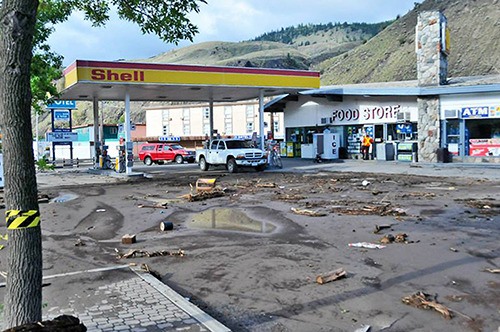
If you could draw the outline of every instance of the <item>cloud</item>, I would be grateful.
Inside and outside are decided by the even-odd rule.
[[[365,22],[372,23],[393,19],[398,15],[403,15],[413,8],[415,0],[315,0],[308,1],[299,0],[208,0],[208,4],[201,4],[199,13],[192,13],[188,16],[199,29],[199,34],[194,38],[195,43],[207,41],[230,41],[234,42],[252,39],[265,33],[300,24],[339,22]],[[155,35],[143,35],[136,24],[120,20],[115,13],[105,27],[98,28],[92,27],[90,22],[85,21],[83,13],[74,13],[68,22],[58,25],[55,32],[49,41],[54,50],[65,57],[65,66],[77,59],[100,60],[133,59],[148,58],[175,48],[191,45],[189,41],[183,41],[178,46],[164,43]]]

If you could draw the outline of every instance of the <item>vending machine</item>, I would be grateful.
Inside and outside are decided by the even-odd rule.
[[[320,133],[313,135],[313,143],[316,154],[319,154],[322,159],[339,159],[339,149],[341,146],[342,139],[342,135],[338,133]]]

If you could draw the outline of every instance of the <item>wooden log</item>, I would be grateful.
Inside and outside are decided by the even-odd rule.
[[[132,235],[127,234],[122,237],[122,244],[131,244],[136,243],[136,234]]]
[[[196,192],[206,191],[210,191],[214,189],[215,188],[216,180],[218,179],[214,178],[206,179],[201,178],[196,181]]]
[[[375,229],[373,233],[376,234],[378,234],[381,230],[385,229],[389,229],[393,226],[391,225],[375,225]]]
[[[164,209],[168,209],[168,206],[167,208],[166,203],[164,203],[160,205],[154,205],[140,204],[139,203],[138,208],[151,208]]]
[[[316,282],[319,284],[323,284],[334,281],[346,277],[346,272],[343,268],[339,268],[339,269],[320,275],[319,274],[316,278]]]
[[[292,206],[291,210],[296,214],[309,216],[314,217],[318,217],[325,216],[328,214],[321,212],[319,212],[305,209],[301,209],[293,208]]]

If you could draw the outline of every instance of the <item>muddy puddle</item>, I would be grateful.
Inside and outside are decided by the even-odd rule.
[[[217,230],[251,233],[255,233],[268,234],[274,232],[277,228],[275,224],[250,218],[244,211],[245,210],[230,208],[212,208],[199,213],[192,215],[190,222],[188,223],[188,227],[196,229]]]
[[[56,197],[50,200],[50,203],[62,203],[73,200],[79,197],[80,196],[74,193],[60,193],[59,196]]]

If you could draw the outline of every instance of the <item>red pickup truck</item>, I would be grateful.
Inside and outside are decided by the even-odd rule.
[[[176,143],[148,143],[141,145],[139,152],[139,159],[149,166],[154,163],[158,164],[162,164],[166,161],[174,161],[179,164],[182,164],[185,160],[189,163],[194,163],[195,159],[195,152],[187,150],[180,145]]]

